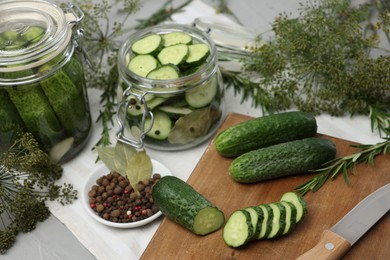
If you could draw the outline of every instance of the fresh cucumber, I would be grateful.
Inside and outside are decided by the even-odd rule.
[[[188,46],[189,50],[189,54],[185,62],[185,66],[197,66],[201,64],[206,61],[206,60],[209,55],[210,51],[209,46],[203,43],[199,43],[197,44],[193,44]]]
[[[189,54],[189,50],[188,45],[184,44],[177,44],[175,45],[169,46],[162,49],[157,56],[157,57],[159,61],[162,65],[171,64],[178,66],[184,63],[186,60]]]
[[[158,140],[163,140],[167,138],[168,138],[172,128],[172,122],[170,118],[166,113],[159,111],[155,111],[153,112],[154,118],[153,124],[151,128],[151,129],[146,135],[151,138]],[[145,129],[149,129],[152,123],[151,118],[147,117],[145,121]]]
[[[162,80],[167,80],[176,79],[180,77],[180,72],[178,68],[174,65],[172,64],[168,64],[159,67],[149,72],[146,77],[151,79]]]
[[[216,75],[201,85],[198,86],[185,92],[185,99],[190,106],[195,108],[199,108],[204,107],[208,105],[213,101],[218,90],[218,84],[217,75]]]
[[[158,34],[150,34],[136,41],[132,44],[131,49],[135,54],[149,54],[153,55],[159,52],[160,50],[163,46],[163,41],[162,37]]]
[[[292,112],[287,112],[276,114],[255,118],[241,123],[226,129],[218,134],[215,140],[215,146],[218,153],[223,156],[230,157],[238,156],[250,151],[276,144],[304,138],[314,136],[317,131],[317,125],[315,117],[311,114],[299,111],[290,111]]]
[[[159,110],[164,112],[168,114],[171,117],[178,118],[176,117],[184,116],[189,114],[194,111],[193,110],[187,107],[166,106],[165,106],[162,106],[158,107]]]
[[[223,232],[223,238],[226,244],[231,247],[238,247],[242,246],[250,241],[253,236],[253,227],[250,213],[245,210],[238,210],[233,212],[224,227]]]
[[[248,152],[234,159],[231,163],[229,170],[230,175],[235,181],[243,183],[251,183],[298,174],[302,174],[307,173],[311,170],[315,170],[322,167],[325,163],[335,158],[336,152],[336,148],[334,143],[328,139],[312,137],[279,144]]]
[[[155,69],[159,66],[159,62],[156,58],[149,54],[146,54],[142,55],[137,55],[130,59],[128,66],[128,69],[134,73],[142,77],[146,77],[149,72]]]
[[[188,45],[192,43],[192,39],[191,35],[188,34],[183,32],[173,32],[165,34],[161,37],[163,38],[164,46],[166,47],[178,44],[184,44]]]
[[[298,194],[294,192],[286,192],[288,193],[284,193],[280,201],[290,202],[291,203],[295,206],[296,212],[296,222],[298,222],[302,220],[307,213],[307,205],[303,197]]]
[[[253,240],[268,239],[274,239],[280,236],[289,234],[295,227],[298,222],[302,220],[305,215],[303,214],[299,220],[296,216],[297,211],[294,203],[297,203],[306,213],[306,202],[297,194],[293,192],[284,193],[280,201],[263,204],[256,206],[248,207],[243,210],[237,210],[232,213],[227,222],[223,230],[223,238],[226,244],[231,247],[240,247]],[[294,201],[293,203],[289,201]]]
[[[204,197],[188,184],[182,180],[174,176],[164,176],[153,186],[152,193],[152,197],[155,203],[163,214],[173,221],[199,235],[206,235],[215,231],[221,228],[225,221],[223,212],[221,211]]]

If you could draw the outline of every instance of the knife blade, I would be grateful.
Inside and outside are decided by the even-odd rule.
[[[329,260],[334,259],[340,259],[370,228],[390,210],[390,183],[383,186],[369,195],[359,203],[338,222],[331,228],[324,231],[318,243],[314,247],[297,258],[300,260],[313,259],[320,260],[325,259]]]

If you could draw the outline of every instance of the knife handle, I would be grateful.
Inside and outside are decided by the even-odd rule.
[[[351,248],[351,244],[344,238],[333,232],[329,230],[325,230],[322,235],[320,240],[314,247],[297,258],[297,260],[313,260],[311,259],[321,260],[325,259],[330,260],[337,260],[342,258],[347,251]]]

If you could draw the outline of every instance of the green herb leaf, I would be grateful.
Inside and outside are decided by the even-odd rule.
[[[150,178],[152,173],[152,163],[150,158],[146,153],[144,150],[136,153],[131,159],[127,161],[127,172],[126,170],[128,180],[135,191],[137,193],[139,193],[137,182],[145,180]]]
[[[213,124],[220,116],[220,111],[211,106],[204,108],[195,110],[187,115],[182,117],[177,120],[168,137],[168,141],[171,143],[181,144],[185,144],[190,142],[201,136],[206,135]]]

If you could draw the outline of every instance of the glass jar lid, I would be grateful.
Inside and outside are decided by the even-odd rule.
[[[0,72],[17,71],[35,67],[45,63],[54,57],[64,49],[71,39],[72,32],[71,27],[80,20],[72,9],[68,14],[56,5],[40,0],[29,1],[13,0],[7,0],[0,3]]]

